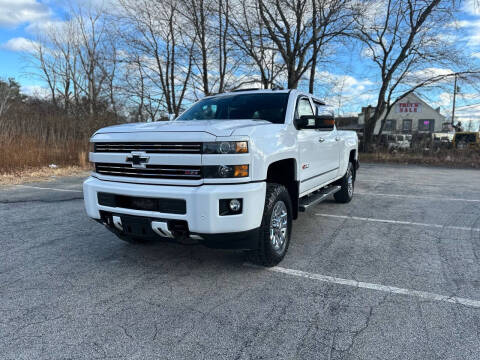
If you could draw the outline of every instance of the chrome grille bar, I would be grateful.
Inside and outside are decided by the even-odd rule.
[[[198,154],[202,152],[202,143],[148,143],[144,142],[140,143],[120,142],[98,142],[94,144],[95,152],[103,153],[128,153],[134,151],[140,151],[148,153],[173,153],[180,154],[178,153],[191,154]]]
[[[148,165],[144,168],[133,168],[130,164],[112,163],[95,163],[95,170],[97,173],[102,175],[146,178],[167,179],[179,179],[198,180],[202,178],[201,167],[199,166],[181,166],[159,165]]]

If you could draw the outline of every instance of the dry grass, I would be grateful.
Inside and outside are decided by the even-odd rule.
[[[55,176],[75,175],[89,169],[88,156],[88,146],[89,138],[95,130],[121,121],[108,111],[101,111],[93,117],[81,111],[75,115],[68,113],[48,102],[34,99],[13,102],[7,112],[0,116],[0,184],[17,183],[30,180],[45,179]],[[49,164],[55,164],[57,168],[49,168]]]
[[[480,169],[480,150],[465,150],[443,149],[445,150],[433,151],[407,152],[403,151],[391,152],[385,151],[381,151],[373,153],[360,153],[360,161],[369,162],[394,163],[401,164],[413,164],[437,166],[456,168],[473,168]]]
[[[30,169],[26,169],[16,173],[0,173],[0,186],[9,185],[21,184],[21,183],[37,181],[48,181],[54,179],[55,177],[72,176],[87,176],[90,169],[87,167],[71,166],[62,167],[53,169],[48,167],[34,168]]]
[[[47,142],[42,141],[29,137],[18,137],[9,138],[2,136],[0,139],[0,174],[14,174],[28,169],[39,168],[53,164],[60,166],[76,166],[85,167],[88,163],[88,143],[83,141]]]
[[[86,174],[90,167],[88,160],[88,149],[86,144],[82,141],[49,144],[34,138],[22,137],[7,138],[3,135],[0,139],[0,185],[6,185],[17,184],[29,181],[45,181],[57,176],[72,176]],[[51,164],[55,164],[55,169],[48,166]]]

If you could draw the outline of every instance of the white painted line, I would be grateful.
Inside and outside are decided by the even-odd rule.
[[[452,296],[448,296],[422,291],[408,289],[378,284],[346,279],[324,275],[306,272],[298,270],[289,269],[277,266],[277,267],[266,268],[266,270],[274,272],[281,273],[323,282],[336,284],[371,290],[380,291],[392,294],[404,295],[417,297],[428,300],[437,301],[463,305],[469,307],[480,308],[480,301],[471,299]],[[253,266],[255,265],[245,264],[248,266]]]
[[[34,189],[47,190],[63,192],[69,192],[82,193],[82,191],[80,190],[62,189],[56,188],[38,187],[36,186],[22,185],[17,185],[15,186],[21,187]]]
[[[430,200],[447,201],[451,201],[472,202],[480,202],[480,199],[474,199],[456,198],[452,198],[440,196],[427,196],[415,195],[393,194],[378,193],[366,192],[357,192],[359,191],[355,192],[356,195],[369,196],[381,196],[386,197],[405,198],[426,199]]]
[[[320,213],[316,213],[315,215],[325,217],[326,217],[355,220],[362,221],[374,222],[394,224],[414,226],[433,227],[433,228],[448,229],[468,231],[480,232],[480,228],[476,228],[456,226],[444,225],[424,223],[403,221],[383,219],[370,218],[351,216],[337,215]]]

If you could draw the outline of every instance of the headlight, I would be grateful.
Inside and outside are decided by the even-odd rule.
[[[248,153],[248,141],[226,141],[224,142],[211,142],[203,143],[203,154],[227,154],[244,153]]]
[[[221,165],[219,166],[203,166],[203,172],[204,178],[240,178],[249,176],[249,165]]]

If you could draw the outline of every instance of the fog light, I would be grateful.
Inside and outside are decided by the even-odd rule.
[[[242,214],[243,208],[243,199],[239,198],[235,199],[220,199],[219,202],[219,215],[222,216],[238,215]]]
[[[241,208],[241,202],[237,199],[231,199],[229,203],[230,210],[234,212],[238,212]]]

